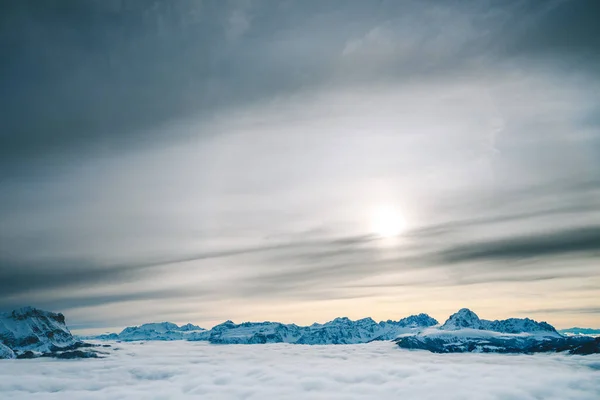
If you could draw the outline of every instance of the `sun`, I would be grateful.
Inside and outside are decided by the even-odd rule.
[[[385,205],[387,206],[379,206],[373,210],[371,218],[371,228],[372,232],[383,238],[398,236],[406,229],[406,223],[404,218],[400,212],[393,207]]]

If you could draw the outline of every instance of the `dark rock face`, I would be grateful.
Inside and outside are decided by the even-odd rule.
[[[19,359],[31,359],[39,357],[34,353],[31,351],[25,351],[25,352],[18,354],[16,358]]]
[[[75,359],[96,358],[100,358],[98,353],[93,351],[88,351],[75,350],[71,351],[68,351],[56,353],[51,353],[43,355],[43,357],[50,357],[60,359]]]
[[[600,353],[600,337],[596,337],[593,341],[587,341],[573,347],[570,351],[571,354],[583,355],[596,354]]]

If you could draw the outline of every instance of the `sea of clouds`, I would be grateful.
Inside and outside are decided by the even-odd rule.
[[[66,360],[43,359],[25,360],[0,360],[0,398],[13,399],[293,399],[471,399],[534,400],[545,399],[600,400],[600,355],[586,356],[549,355],[445,354],[403,350],[389,342],[353,345],[311,346],[284,344],[252,345],[213,345],[203,342],[171,342],[113,343],[104,359]]]

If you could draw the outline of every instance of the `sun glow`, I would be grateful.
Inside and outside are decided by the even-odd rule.
[[[406,228],[406,223],[404,218],[398,210],[390,206],[378,206],[373,212],[371,218],[371,228],[372,232],[384,238],[396,236],[400,235]]]

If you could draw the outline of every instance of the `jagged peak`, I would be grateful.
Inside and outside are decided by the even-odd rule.
[[[376,322],[370,317],[366,317],[355,321],[357,323],[363,323],[376,324]]]
[[[204,330],[204,329],[196,325],[189,323],[179,326],[176,323],[165,321],[161,322],[144,323],[138,326],[133,326],[125,328],[122,332],[128,332],[142,330],[147,330],[170,331],[185,331],[200,330]]]
[[[438,321],[434,318],[425,313],[421,313],[416,315],[411,315],[407,317],[400,319],[397,323],[401,325],[405,325],[408,326],[412,325],[425,326],[431,326],[438,325]],[[387,322],[393,322],[392,320]]]
[[[60,324],[65,324],[65,316],[61,313],[57,313],[49,311],[42,310],[31,306],[25,306],[6,313],[0,314],[11,318],[20,320],[30,318],[47,318],[57,322]]]
[[[477,314],[468,308],[461,308],[461,309],[457,311],[454,315],[464,315],[475,316],[478,318]]]
[[[48,316],[62,315],[62,314],[49,311],[42,310],[31,306],[25,306],[16,309],[9,313],[15,316],[30,316],[34,315],[39,316],[41,315]]]
[[[184,331],[202,330],[206,330],[205,329],[200,327],[200,326],[192,324],[193,323],[188,323],[179,327],[179,330]]]
[[[492,321],[481,319],[472,311],[466,308],[464,308],[451,315],[440,329],[445,330],[456,330],[466,328],[482,330],[486,330],[504,333],[524,333],[547,332],[558,335],[558,333],[553,326],[545,322],[538,322],[529,318],[510,318],[502,320],[496,320]]]
[[[213,327],[213,329],[224,328],[229,328],[237,326],[232,320],[226,320],[226,321],[219,324]]]
[[[483,329],[485,328],[484,325],[476,313],[467,308],[463,308],[458,311],[450,316],[442,326],[440,329],[447,330],[457,330],[462,328]]]
[[[344,323],[353,322],[347,317],[337,317],[330,321],[327,323]]]
[[[29,314],[38,313],[43,311],[31,306],[23,306],[25,307],[21,307],[14,310],[12,312],[13,315],[20,314]]]

